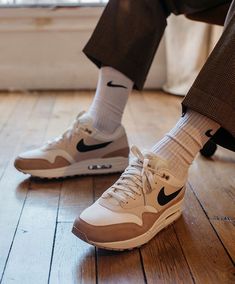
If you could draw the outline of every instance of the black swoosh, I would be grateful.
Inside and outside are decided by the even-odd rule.
[[[211,134],[212,129],[210,129],[206,131],[205,134],[206,136],[210,138],[214,136]]]
[[[76,149],[80,152],[86,152],[90,151],[95,150],[106,147],[108,145],[111,143],[112,143],[112,141],[99,144],[87,145],[84,143],[84,139],[81,139],[78,143]]]
[[[128,88],[122,85],[114,84],[113,85],[112,81],[109,81],[107,84],[107,86],[112,87],[116,87],[123,88],[127,89]]]
[[[166,195],[164,191],[164,187],[162,187],[157,197],[157,200],[160,205],[163,206],[165,205],[171,201],[180,193],[183,188],[183,187],[178,190],[175,192],[169,195]]]

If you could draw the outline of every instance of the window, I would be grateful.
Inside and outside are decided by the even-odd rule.
[[[91,5],[98,6],[102,6],[108,2],[108,0],[0,0],[0,7],[5,7],[24,6],[43,6],[58,5],[62,6],[71,5],[75,5],[81,6],[79,5],[86,6],[93,6]]]

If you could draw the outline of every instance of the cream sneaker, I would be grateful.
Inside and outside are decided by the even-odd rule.
[[[78,115],[71,128],[68,129],[62,136],[50,141],[40,148],[20,154],[16,159],[14,164],[17,169],[22,172],[34,176],[42,178],[55,178],[79,175],[102,174],[121,172],[125,169],[128,164],[129,147],[125,130],[122,125],[111,135],[104,134],[93,127],[92,119],[84,112]]]
[[[75,220],[72,231],[76,236],[85,241],[98,247],[113,250],[119,250],[130,249],[141,246],[153,238],[157,233],[177,219],[181,214],[183,201],[185,190],[185,180],[179,180],[168,171],[167,162],[160,159],[156,154],[149,152],[141,153],[136,146],[131,148],[135,158],[130,161],[130,164],[115,184],[108,189],[95,203],[82,212],[79,218]]]

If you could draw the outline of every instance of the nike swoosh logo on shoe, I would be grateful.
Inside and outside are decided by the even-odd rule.
[[[112,87],[122,88],[126,89],[128,88],[122,85],[114,84],[113,85],[112,81],[109,81],[107,84],[107,86]]]
[[[76,147],[79,152],[86,152],[90,151],[95,150],[106,147],[108,145],[111,143],[112,143],[112,141],[103,143],[90,145],[86,145],[84,142],[84,139],[82,139],[78,142],[77,147]]]
[[[169,195],[166,195],[164,189],[166,188],[162,187],[157,197],[157,200],[160,205],[163,206],[170,202],[171,201],[180,193],[183,188],[183,187],[178,190],[175,192]]]
[[[205,134],[207,137],[212,138],[214,134],[211,134],[212,130],[213,129],[210,129],[206,131]]]

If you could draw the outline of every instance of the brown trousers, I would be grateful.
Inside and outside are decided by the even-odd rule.
[[[231,1],[225,0],[110,0],[105,9],[90,39],[83,50],[86,55],[99,67],[103,65],[111,66],[128,76],[134,82],[137,89],[142,89],[155,54],[167,24],[167,17],[172,13],[177,15],[182,14],[188,15],[208,10],[226,3],[231,3],[227,17],[223,34],[182,103],[184,112],[188,107],[218,122],[222,126],[213,138],[215,142],[225,147],[235,151],[235,0]]]

